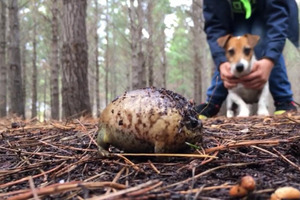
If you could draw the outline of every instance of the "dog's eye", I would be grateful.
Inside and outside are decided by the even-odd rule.
[[[229,49],[228,52],[230,56],[233,56],[235,54],[235,50],[233,49]]]
[[[248,56],[250,54],[251,50],[251,48],[246,48],[248,47],[244,48],[244,54]]]

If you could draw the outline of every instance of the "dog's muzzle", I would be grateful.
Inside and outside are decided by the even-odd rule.
[[[239,73],[244,71],[244,64],[242,63],[238,63],[236,66],[236,71],[239,72]]]

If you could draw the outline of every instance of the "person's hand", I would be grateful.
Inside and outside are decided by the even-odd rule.
[[[274,67],[274,63],[269,59],[265,58],[262,59],[257,61],[253,63],[253,67],[251,73],[247,75],[240,78],[241,82],[246,88],[257,89],[262,89],[268,80],[273,67]]]
[[[219,68],[220,72],[221,79],[223,80],[224,87],[228,89],[230,89],[236,87],[238,82],[239,82],[237,78],[235,78],[233,74],[232,74],[230,70],[231,68],[230,64],[229,62],[225,62],[221,64]]]

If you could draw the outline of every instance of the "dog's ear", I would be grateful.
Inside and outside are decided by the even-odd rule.
[[[221,37],[217,39],[217,42],[220,47],[225,48],[226,45],[228,41],[232,36],[231,34],[227,34],[227,35]]]
[[[245,37],[249,38],[248,39],[249,45],[252,47],[254,47],[258,42],[260,38],[260,36],[256,35],[249,34],[245,34]]]

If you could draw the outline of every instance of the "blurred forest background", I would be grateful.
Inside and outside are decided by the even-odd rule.
[[[203,30],[202,0],[0,0],[0,117],[15,115],[30,118],[36,117],[40,120],[49,119],[62,119],[92,113],[95,117],[114,98],[128,90],[150,86],[163,87],[181,94],[197,103],[205,101],[205,92],[210,83],[212,71],[214,67]],[[300,78],[300,58],[299,51],[288,41],[284,51],[290,80],[291,80],[296,102],[300,102],[300,90],[298,86]]]

